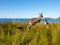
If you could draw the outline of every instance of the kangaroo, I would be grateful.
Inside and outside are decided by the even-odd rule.
[[[49,22],[48,24],[46,17],[44,20],[45,21],[45,25],[46,25],[48,29],[50,25]]]
[[[37,18],[32,18],[32,19],[28,21],[28,26],[27,27],[29,31],[29,28],[33,25],[34,25],[39,22],[40,22],[41,18],[43,17],[42,13],[40,14],[39,12],[39,17]]]

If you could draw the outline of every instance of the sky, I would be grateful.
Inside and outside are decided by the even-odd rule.
[[[60,0],[0,0],[0,18],[31,18],[38,17],[40,15],[38,14],[42,12],[43,14],[44,19],[46,17],[52,18],[56,18],[60,17]]]

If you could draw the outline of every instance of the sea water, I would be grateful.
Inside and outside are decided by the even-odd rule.
[[[20,22],[27,22],[31,19],[27,18],[0,18],[0,22],[13,22],[11,21]],[[60,22],[60,19],[47,19],[48,22]],[[44,20],[45,19],[41,19],[40,23],[41,21],[43,24]]]

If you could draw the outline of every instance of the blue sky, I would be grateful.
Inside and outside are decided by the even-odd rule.
[[[56,18],[60,17],[60,0],[0,0],[0,18],[32,18],[40,16],[39,15],[38,16],[39,12],[43,12],[43,16],[46,17]]]

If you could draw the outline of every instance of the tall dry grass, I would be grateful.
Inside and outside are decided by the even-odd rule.
[[[60,23],[55,23],[57,24],[53,23],[50,23],[50,27],[48,29],[45,24],[41,23],[37,24],[33,26],[32,25],[29,31],[28,31],[26,26],[28,25],[20,22],[15,23],[9,22],[5,22],[7,23],[0,23],[0,45],[60,45]],[[19,29],[16,27],[24,27],[20,29]]]

